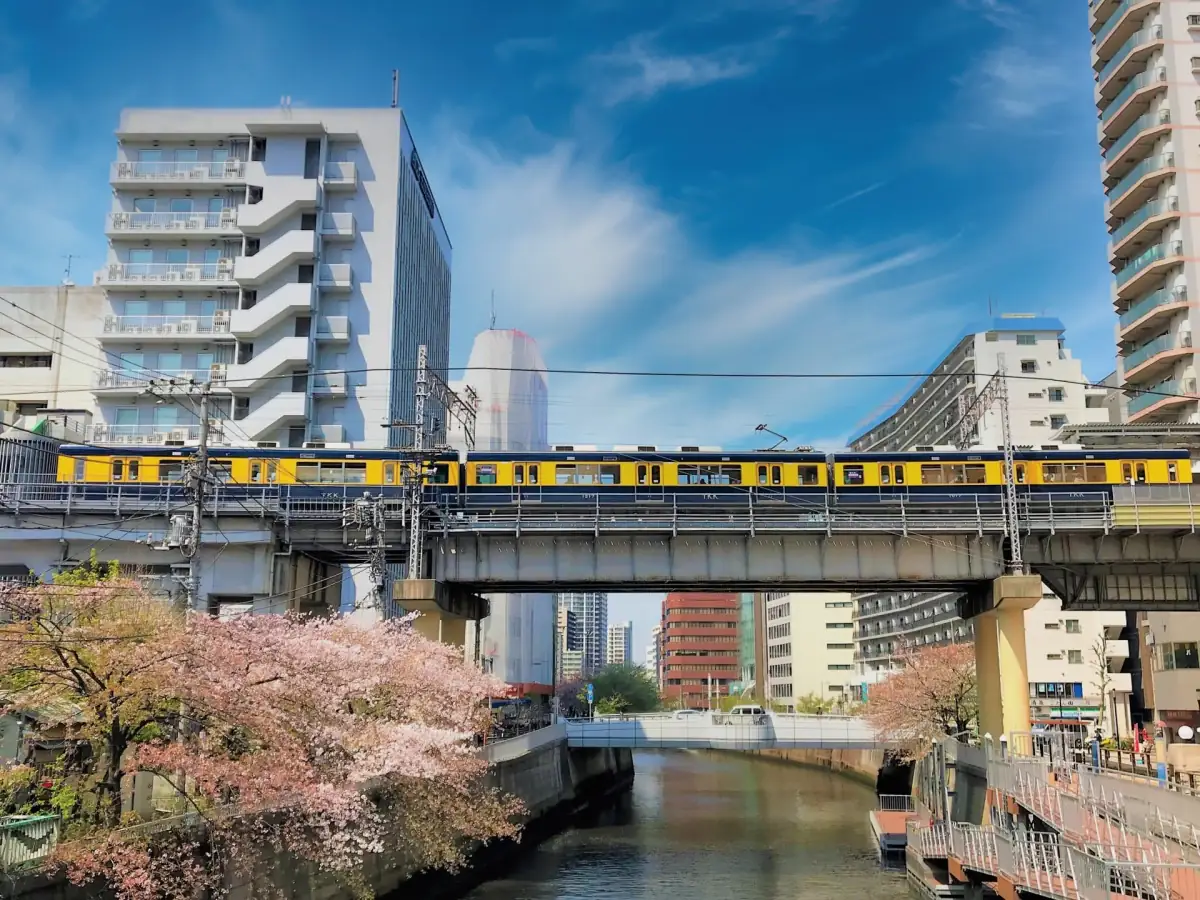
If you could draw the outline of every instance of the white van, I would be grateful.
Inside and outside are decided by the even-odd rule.
[[[767,714],[765,709],[756,705],[740,705],[732,708],[728,714],[732,716],[762,716]]]

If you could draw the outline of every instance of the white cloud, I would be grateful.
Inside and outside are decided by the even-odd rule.
[[[835,200],[824,207],[826,211],[830,210],[867,195],[885,186],[887,181],[879,181],[863,187]]]
[[[1060,104],[1071,94],[1077,80],[1072,78],[1060,54],[1054,54],[1048,49],[1043,53],[1019,43],[1003,43],[984,55],[974,69],[964,79],[971,96],[997,117],[1006,120],[1029,120],[1037,118]]]
[[[890,246],[823,249],[797,244],[752,248],[731,256],[712,253],[699,244],[657,194],[631,174],[565,140],[539,151],[515,155],[473,142],[467,134],[443,132],[426,158],[455,243],[454,361],[464,361],[472,335],[488,325],[490,289],[496,290],[499,327],[518,327],[537,338],[551,368],[707,372],[885,372],[924,363],[928,333],[944,331],[959,313],[931,303],[954,273],[923,280],[921,269],[941,248],[912,235]],[[755,380],[551,374],[551,438],[609,445],[616,443],[754,443],[753,426],[765,421],[801,443],[845,425],[821,425],[820,418],[856,405],[864,383],[845,380]]]
[[[666,90],[686,90],[724,81],[742,79],[754,74],[773,57],[778,45],[788,34],[787,29],[782,29],[759,41],[727,46],[703,53],[675,54],[659,49],[652,34],[639,34],[628,39],[609,52],[595,55],[589,60],[590,80],[602,103],[611,107],[630,100],[646,100]]]

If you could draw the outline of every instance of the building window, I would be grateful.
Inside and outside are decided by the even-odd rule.
[[[1073,664],[1082,664],[1083,662],[1082,650],[1068,650],[1068,663]]]
[[[1016,344],[1019,346],[1032,346],[1037,344],[1037,336],[1033,334],[1018,334],[1016,337]]]
[[[1060,622],[1054,621],[1056,622],[1047,622],[1043,625],[1045,629],[1058,629],[1062,626]]]
[[[1052,387],[1048,389],[1048,399],[1052,402],[1063,402],[1065,398],[1065,392],[1063,388],[1059,387]]]
[[[1026,374],[1037,373],[1037,364],[1036,360],[1021,360],[1020,365],[1020,372]]]
[[[849,608],[853,606],[853,601],[830,601],[825,603],[825,608]]]
[[[1045,426],[1045,419],[1037,419],[1035,420],[1030,420],[1030,427]]]
[[[848,629],[853,627],[853,622],[826,622],[826,629]]]
[[[50,354],[6,354],[0,356],[0,367],[13,368],[51,368],[52,357]]]
[[[827,669],[831,671],[853,671],[853,664],[828,664]]]
[[[1050,427],[1057,429],[1064,427],[1067,423],[1067,417],[1064,415],[1052,415],[1050,418]]]
[[[1160,645],[1161,663],[1162,668],[1166,670],[1185,669],[1200,669],[1200,656],[1197,651],[1197,642],[1183,642],[1181,643],[1168,643]]]
[[[1065,622],[1065,629],[1067,633],[1077,634],[1081,634],[1081,625],[1080,620],[1074,619],[1067,619]]]
[[[827,650],[854,650],[854,644],[852,643],[827,643]]]

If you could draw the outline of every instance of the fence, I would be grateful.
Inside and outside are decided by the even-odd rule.
[[[49,854],[58,843],[60,820],[56,815],[0,816],[0,871],[10,871],[35,863]]]
[[[879,794],[878,797],[878,809],[882,811],[915,812],[914,798],[910,795]]]

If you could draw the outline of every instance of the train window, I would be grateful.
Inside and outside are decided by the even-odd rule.
[[[438,463],[433,467],[431,483],[443,485],[450,483],[450,469],[448,464],[444,463]]]
[[[1177,464],[1174,462],[1168,462],[1167,466],[1168,478],[1168,482],[1174,483],[1178,481],[1177,472]]]
[[[128,464],[127,481],[135,481],[139,480],[139,472],[140,464],[137,458],[128,460]]]
[[[341,467],[340,479],[338,479],[341,483],[356,484],[365,484],[367,481],[367,467],[365,462],[357,463],[345,462]],[[323,471],[323,476],[322,480],[326,480]]]
[[[880,470],[880,485],[889,485],[891,480],[891,467],[888,465],[881,465]]]
[[[986,483],[986,467],[982,464],[921,464],[921,484],[981,484]]]
[[[296,464],[296,479],[300,484],[366,484],[366,463],[331,461],[329,462],[302,462]]]
[[[655,464],[651,466],[651,485],[661,485],[661,465]]]
[[[513,471],[513,480],[515,485],[523,485],[524,483],[525,468],[523,464],[515,464]]]
[[[112,481],[120,481],[124,480],[124,460],[120,459],[113,459],[111,467],[112,477]]]
[[[771,484],[775,486],[781,485],[782,481],[781,472],[781,466],[777,465],[771,465]]]
[[[233,482],[232,471],[232,460],[215,460],[212,465],[211,470],[217,481],[222,484],[228,484]]]
[[[495,465],[481,465],[476,465],[475,476],[475,483],[482,485],[495,485],[497,482],[496,469]]]
[[[1018,464],[1014,467],[1015,481],[1018,484],[1024,484],[1026,476],[1025,468],[1024,464]]]
[[[74,481],[78,482],[82,482],[86,480],[86,459],[76,459],[74,462]]]
[[[539,465],[535,464],[530,464],[528,467],[528,479],[530,485],[537,485],[539,481]]]
[[[763,465],[759,465],[757,468],[757,483],[760,485],[767,485],[767,466]]]
[[[862,485],[864,481],[864,467],[861,465],[845,465],[843,468],[843,483],[846,485]]]
[[[742,481],[741,465],[679,465],[679,484],[684,485],[740,485]]]
[[[396,484],[396,463],[392,462],[385,462],[383,466],[384,482],[387,485]],[[252,481],[257,481],[253,474],[254,470],[252,466]]]
[[[819,467],[815,465],[800,465],[798,468],[799,484],[809,486],[819,484]]]
[[[320,479],[320,471],[319,464],[314,462],[297,462],[295,470],[295,476],[297,483],[304,484],[314,484]]]
[[[1107,483],[1106,465],[1102,463],[1042,463],[1043,482],[1048,483],[1079,484],[1077,483]]]
[[[620,467],[616,465],[577,464],[577,465],[558,465],[555,473],[557,485],[612,485],[620,483]]]
[[[184,464],[182,460],[164,460],[159,462],[159,482],[179,483],[182,479],[183,475]],[[254,465],[261,466],[261,462]]]
[[[1132,471],[1132,467],[1130,463],[1126,462],[1122,464],[1122,478],[1123,482],[1128,483],[1132,482],[1133,478]]]
[[[1145,464],[1141,462],[1137,462],[1135,465],[1136,480],[1138,484],[1146,484],[1146,469]]]
[[[645,485],[647,482],[647,466],[643,464],[639,464],[636,469],[637,485]]]
[[[894,482],[896,485],[900,485],[904,484],[904,464],[896,464],[894,467]]]

